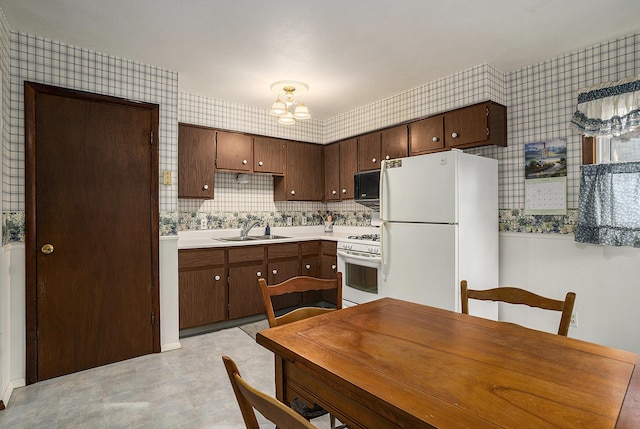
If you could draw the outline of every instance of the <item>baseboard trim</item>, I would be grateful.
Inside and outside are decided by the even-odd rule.
[[[179,349],[181,349],[181,345],[180,342],[174,342],[176,343],[162,344],[161,347],[161,352],[165,352],[174,350]]]

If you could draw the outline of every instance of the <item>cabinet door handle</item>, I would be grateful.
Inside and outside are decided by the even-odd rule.
[[[438,142],[439,140],[440,139],[436,136],[435,135],[432,139],[433,142]]]
[[[259,270],[257,273],[257,277],[261,277],[262,275],[262,274]]]
[[[275,276],[278,272],[275,268],[272,272]]]
[[[378,159],[374,158],[372,159],[372,163],[376,163],[378,161],[376,160]]]
[[[263,166],[263,162],[261,161],[259,161],[258,164],[259,166]]]
[[[214,277],[215,281],[219,281],[221,277],[218,275],[217,275]]]
[[[391,159],[389,155],[386,155],[385,159],[388,160],[390,160]]]
[[[295,195],[295,191],[293,190],[289,193],[291,193],[291,195]]]
[[[342,191],[343,194],[346,194],[347,191],[346,188],[343,188]]]
[[[453,138],[457,138],[459,136],[458,133],[455,132],[451,134],[452,139]]]
[[[206,184],[204,185],[203,186],[203,190],[208,190],[209,188],[210,187]]]
[[[335,264],[332,264],[331,267],[332,270],[335,270],[337,268]]]
[[[247,164],[247,160],[246,159],[242,161],[242,164],[245,165]]]
[[[310,270],[311,266],[308,264],[304,267],[308,270]]]

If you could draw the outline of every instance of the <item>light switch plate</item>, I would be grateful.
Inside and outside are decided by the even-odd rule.
[[[163,184],[166,185],[171,185],[172,183],[172,171],[168,170],[163,172]]]

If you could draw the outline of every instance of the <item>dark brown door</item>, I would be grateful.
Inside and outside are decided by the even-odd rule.
[[[253,163],[253,137],[249,135],[220,131],[216,131],[216,169],[239,171],[252,171]]]
[[[408,156],[408,129],[407,125],[398,126],[381,131],[381,159],[394,159]]]
[[[286,143],[284,140],[266,137],[255,136],[254,139],[254,172],[269,173],[281,175],[284,174],[285,156],[285,151]]]
[[[340,147],[339,143],[324,146],[324,165],[325,201],[337,200],[340,200]]]
[[[26,170],[27,382],[30,383],[150,353],[159,350],[158,249],[158,148],[157,144],[158,106],[40,85],[25,83]]]
[[[359,171],[364,171],[380,169],[380,159],[381,147],[380,142],[381,132],[375,132],[360,136],[358,139],[358,165]]]
[[[340,147],[340,198],[343,200],[354,199],[354,175],[358,170],[358,151],[357,138],[353,138],[339,143]]]
[[[410,149],[410,154],[414,155],[442,149],[445,141],[443,131],[443,116],[437,116],[435,117],[427,118],[410,124],[409,129],[410,141],[409,145]]]
[[[216,151],[215,130],[207,128],[183,124],[179,124],[178,145],[178,198],[214,199],[214,172]]]

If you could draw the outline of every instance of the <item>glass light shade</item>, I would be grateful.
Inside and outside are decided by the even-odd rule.
[[[277,99],[272,105],[270,110],[270,114],[274,116],[279,116],[283,115],[286,111],[286,109],[285,104]]]
[[[300,104],[300,105],[296,107],[295,112],[293,115],[296,119],[308,119],[312,116],[309,113],[308,109],[304,104]]]
[[[291,125],[295,124],[295,120],[292,113],[291,112],[287,112],[281,116],[278,120],[279,123],[285,125]]]

